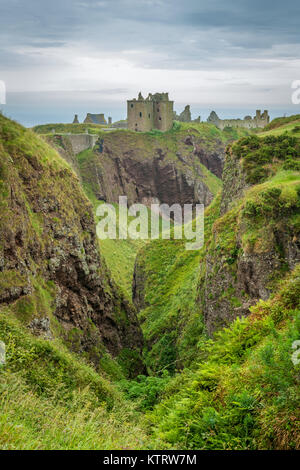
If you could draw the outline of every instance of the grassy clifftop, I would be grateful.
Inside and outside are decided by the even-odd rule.
[[[74,134],[86,133],[93,134],[100,134],[103,128],[107,127],[106,125],[94,124],[89,123],[87,124],[81,123],[83,124],[72,124],[55,123],[51,124],[46,124],[34,126],[32,130],[36,133],[42,135],[53,134],[53,132],[56,134],[69,134],[67,133]]]
[[[300,119],[300,114],[297,115],[292,115],[292,116],[276,118],[269,123],[264,129],[262,133],[275,134],[283,134],[281,133],[288,131],[297,132],[300,130],[298,129],[294,130],[296,126],[296,129],[299,125]]]

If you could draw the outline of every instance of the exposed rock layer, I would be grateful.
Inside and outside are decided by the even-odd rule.
[[[117,203],[120,195],[127,195],[129,204],[137,202],[142,202],[149,205],[153,200],[169,204],[202,203],[206,206],[212,201],[216,186],[210,181],[213,177],[208,173],[207,169],[220,178],[222,173],[225,144],[217,139],[207,140],[200,136],[196,129],[191,130],[159,135],[144,134],[122,131],[111,132],[100,137],[93,150],[83,162],[79,173],[85,182],[89,184],[98,198],[111,202]],[[54,138],[51,139],[62,156],[69,161],[75,160],[68,150],[68,136],[64,136],[58,146]],[[76,163],[72,166],[77,170]]]
[[[297,206],[288,208],[265,218],[255,219],[247,218],[244,209],[249,196],[247,192],[251,189],[251,185],[246,182],[246,176],[242,163],[229,148],[227,152],[223,176],[223,186],[220,209],[220,216],[215,225],[205,258],[205,278],[201,280],[199,291],[207,331],[211,334],[220,327],[227,325],[237,317],[250,314],[249,308],[260,299],[267,300],[274,288],[274,281],[280,279],[283,274],[289,270],[293,270],[300,261],[300,240],[297,225],[292,224],[290,219],[297,210]],[[255,200],[259,198],[266,188],[262,186],[257,188],[255,195]],[[225,241],[229,236],[231,241]],[[251,242],[246,241],[249,237]]]
[[[133,309],[120,294],[110,279],[105,266],[99,254],[92,209],[81,188],[77,177],[53,150],[28,131],[0,116],[0,163],[1,191],[0,258],[0,303],[2,307],[34,293],[37,284],[46,285],[51,280],[55,288],[53,311],[66,335],[72,331],[78,331],[79,343],[78,350],[91,352],[104,345],[115,356],[125,349],[132,350],[137,358],[142,346],[142,335]],[[142,363],[137,360],[133,365],[137,373],[142,370]],[[39,312],[42,318],[44,312]],[[37,325],[35,320],[31,325]]]

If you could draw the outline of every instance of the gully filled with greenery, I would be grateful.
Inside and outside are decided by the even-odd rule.
[[[52,124],[29,130],[0,115],[0,339],[6,346],[6,360],[0,367],[0,448],[8,449],[300,449],[300,367],[294,345],[300,338],[300,131],[299,116],[274,120],[263,131],[226,128],[222,131],[207,123],[176,123],[169,132],[134,133],[128,130],[104,131],[101,126],[85,126],[83,131],[99,137],[95,147],[75,154],[68,142],[73,126],[56,125],[56,135],[51,134]],[[128,197],[135,201],[145,184],[143,178],[157,151],[161,173],[169,168],[195,188],[201,188],[206,201],[204,218],[205,238],[201,250],[186,251],[184,240],[98,240],[96,234],[96,208],[105,199],[118,210],[110,179],[118,167],[115,185],[127,184]],[[197,154],[199,144],[209,161],[215,149],[224,150],[222,177]],[[133,169],[142,168],[131,182]]]

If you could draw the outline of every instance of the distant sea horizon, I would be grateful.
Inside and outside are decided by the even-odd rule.
[[[7,94],[6,105],[0,105],[0,108],[4,115],[18,122],[26,127],[32,127],[39,124],[66,123],[72,123],[76,113],[82,123],[87,113],[104,113],[106,119],[110,116],[113,122],[126,119],[127,109],[127,105],[126,100],[131,97],[117,99],[110,96],[104,98],[95,96],[91,93],[87,93],[85,98],[82,92],[52,92],[48,93],[44,92],[11,92]],[[188,103],[191,107],[192,119],[197,118],[200,114],[202,122],[205,122],[211,111],[215,111],[221,119],[230,119],[239,118],[243,119],[247,115],[254,116],[257,108],[264,112],[264,109],[268,109],[271,120],[277,117],[288,116],[300,113],[300,106],[289,103],[285,106],[281,105],[254,104],[243,104],[231,106],[214,103],[210,105],[198,103],[195,96],[195,102],[184,103],[176,101],[176,97],[172,96],[174,99],[174,110],[179,114]]]

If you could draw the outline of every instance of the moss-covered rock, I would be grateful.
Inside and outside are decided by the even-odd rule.
[[[97,365],[107,349],[115,357],[124,349],[132,348],[137,351],[137,357],[142,345],[142,337],[134,310],[127,300],[122,296],[110,278],[104,262],[100,256],[92,208],[81,187],[78,178],[65,161],[50,147],[32,132],[0,115],[0,181],[2,189],[0,203],[1,211],[0,234],[0,301],[2,309],[7,307],[28,325],[38,317],[43,318],[52,314],[53,331],[63,336],[68,344],[78,352],[87,352]],[[134,373],[142,370],[141,360],[126,365]],[[75,340],[72,332],[75,328],[82,333]],[[41,297],[43,291],[52,298]],[[48,282],[52,282],[51,289]]]

